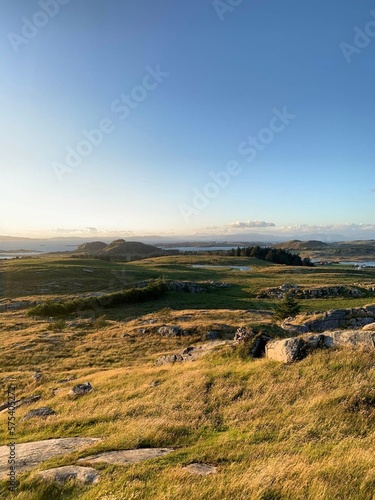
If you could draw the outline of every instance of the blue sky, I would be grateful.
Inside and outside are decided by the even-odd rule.
[[[64,5],[54,0],[3,0],[0,24],[1,77],[0,81],[1,135],[0,234],[52,234],[57,229],[86,231],[86,227],[97,228],[100,233],[132,233],[187,234],[247,230],[281,231],[291,227],[333,231],[350,223],[371,229],[374,222],[374,122],[375,16],[373,2],[277,0],[191,0],[187,2],[167,0],[66,0]],[[239,144],[260,136],[255,159],[239,153]],[[99,128],[105,119],[107,127],[95,145],[82,146],[86,132]],[[278,132],[267,133],[276,110],[293,116],[286,125],[278,119]],[[90,152],[73,165],[67,161],[68,149]],[[210,174],[226,171],[223,187],[214,182]],[[228,173],[227,164],[233,161],[238,165],[237,174]],[[343,41],[355,48],[353,52],[343,53]],[[368,37],[355,40],[356,26]]]

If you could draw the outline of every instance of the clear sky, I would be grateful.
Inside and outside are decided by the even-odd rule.
[[[334,0],[214,0],[3,0],[0,21],[0,104],[1,108],[0,129],[0,234],[16,234],[71,229],[104,232],[183,234],[206,231],[275,229],[303,225],[335,228],[347,224],[374,224],[375,7],[372,1]]]

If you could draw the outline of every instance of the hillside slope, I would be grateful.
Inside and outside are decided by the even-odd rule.
[[[38,391],[42,398],[36,406],[50,406],[57,415],[44,419],[22,420],[31,407],[23,406],[17,410],[17,442],[72,436],[103,438],[100,443],[87,450],[54,458],[40,465],[41,469],[76,463],[78,458],[100,452],[120,449],[166,447],[176,451],[164,457],[136,464],[118,465],[94,465],[100,473],[100,483],[86,486],[75,484],[60,485],[43,482],[34,471],[21,476],[17,500],[60,498],[80,500],[121,500],[127,498],[174,500],[178,498],[197,500],[266,499],[372,500],[375,484],[373,453],[375,442],[375,352],[346,349],[319,351],[300,362],[290,365],[248,358],[240,348],[225,346],[216,353],[197,361],[161,366],[153,365],[158,356],[200,342],[198,337],[164,338],[154,334],[139,335],[136,328],[155,319],[154,313],[129,322],[124,336],[124,322],[104,322],[97,328],[84,322],[73,335],[70,328],[54,335],[50,325],[23,318],[23,330],[12,328],[20,323],[20,317],[1,315],[2,324],[8,321],[8,329],[1,327],[3,379],[12,375],[19,397]],[[183,467],[195,462],[217,466],[217,473],[206,477],[192,476]],[[67,393],[73,384],[89,382],[94,389],[81,399],[71,399]],[[6,414],[0,414],[0,444],[7,444]],[[42,371],[43,377],[37,388],[33,388],[30,381],[36,366]],[[167,320],[173,324],[189,312],[169,312]],[[1,482],[0,494],[6,494],[6,482]],[[53,343],[48,343],[42,333],[47,331]],[[162,313],[156,315],[163,322]],[[74,381],[63,381],[75,377]]]
[[[273,245],[276,248],[287,250],[294,250],[298,251],[307,250],[323,250],[329,247],[329,244],[321,241],[315,240],[302,241],[300,240],[293,240]]]

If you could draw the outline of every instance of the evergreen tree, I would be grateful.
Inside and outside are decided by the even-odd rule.
[[[300,306],[290,293],[286,293],[284,297],[275,307],[275,318],[281,321],[289,317],[293,317],[297,315],[300,311]]]

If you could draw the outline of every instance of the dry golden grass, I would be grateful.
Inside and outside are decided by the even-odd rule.
[[[21,350],[17,368],[3,373],[2,377],[15,376],[20,396],[38,392],[42,394],[41,405],[51,406],[58,414],[45,420],[34,419],[23,421],[22,417],[30,408],[25,406],[17,409],[17,434],[19,442],[77,435],[103,437],[103,441],[88,450],[49,460],[41,468],[71,464],[78,458],[99,451],[140,447],[168,446],[176,449],[174,453],[162,458],[128,466],[97,465],[102,475],[100,483],[90,487],[45,485],[32,471],[21,478],[17,499],[77,498],[81,499],[176,498],[208,499],[284,499],[372,499],[375,485],[375,477],[373,468],[375,400],[362,399],[373,393],[375,369],[373,352],[347,350],[319,352],[299,363],[288,366],[264,360],[242,360],[232,347],[225,347],[217,353],[196,362],[160,367],[152,365],[156,356],[188,344],[190,339],[162,339],[155,335],[130,335],[123,338],[124,324],[110,322],[103,330],[95,331],[88,329],[76,340],[67,339],[65,349],[72,341],[74,358],[60,358],[56,348],[43,353],[49,357],[43,361],[44,381],[37,387],[31,379],[30,353]],[[19,342],[32,342],[48,325],[27,319],[25,330],[12,330],[12,339],[4,338],[5,353]],[[182,467],[196,461],[218,465],[218,474],[204,478],[191,476]],[[90,395],[74,400],[67,395],[72,384],[89,380],[94,389]],[[75,382],[56,384],[57,380],[68,375],[78,376]],[[1,416],[2,443],[6,442],[6,414]],[[108,364],[105,360],[119,349],[121,343],[122,348],[115,362]],[[13,313],[8,322],[15,327],[20,320],[20,314]],[[235,312],[223,311],[221,317],[229,323]],[[208,312],[203,321],[211,322],[212,318]],[[136,328],[137,321],[125,327]],[[157,379],[159,386],[149,386]]]
[[[76,327],[27,318],[26,311],[0,313],[0,323],[2,399],[6,400],[6,388],[11,383],[16,385],[18,398],[39,393],[42,397],[38,403],[17,409],[17,441],[23,442],[56,437],[87,436],[104,438],[92,448],[51,459],[40,465],[39,469],[72,464],[78,459],[100,451],[138,447],[173,447],[175,452],[158,459],[125,466],[95,464],[102,478],[97,485],[87,487],[74,484],[59,485],[42,482],[35,470],[21,475],[16,500],[52,500],[56,499],[103,500],[141,499],[244,500],[320,499],[325,500],[373,500],[375,488],[375,353],[358,350],[322,350],[295,364],[285,365],[269,361],[244,358],[240,350],[228,345],[199,361],[155,367],[154,360],[160,355],[176,351],[201,340],[207,331],[224,324],[229,327],[254,326],[268,330],[272,328],[270,317],[241,307],[237,291],[233,291],[220,297],[226,308],[210,308],[215,296],[206,295],[198,306],[196,297],[174,301],[116,310],[99,329],[82,320]],[[272,278],[274,283],[290,281],[292,270],[283,271],[276,266],[272,275],[269,267],[262,266],[251,276],[240,275],[244,289],[253,293]],[[157,328],[165,323],[194,331],[193,337],[165,338],[154,333],[140,334],[140,328]],[[193,476],[182,468],[191,462],[204,462],[218,466],[217,474],[205,477]],[[131,264],[142,269],[154,266],[154,275],[182,262],[164,258]],[[29,410],[39,406],[51,406],[58,414],[46,419],[21,420]],[[82,398],[71,399],[67,393],[74,384],[88,381],[93,385],[93,391]],[[0,444],[7,444],[7,413],[0,413]],[[314,276],[310,270],[299,270],[299,276],[310,282],[327,277],[324,270]],[[42,369],[43,377],[38,385],[31,376],[36,368]],[[8,498],[7,483],[1,482],[0,498]],[[75,376],[75,381],[61,383],[57,380]],[[331,281],[339,279],[328,274]],[[345,282],[355,279],[348,275]]]

